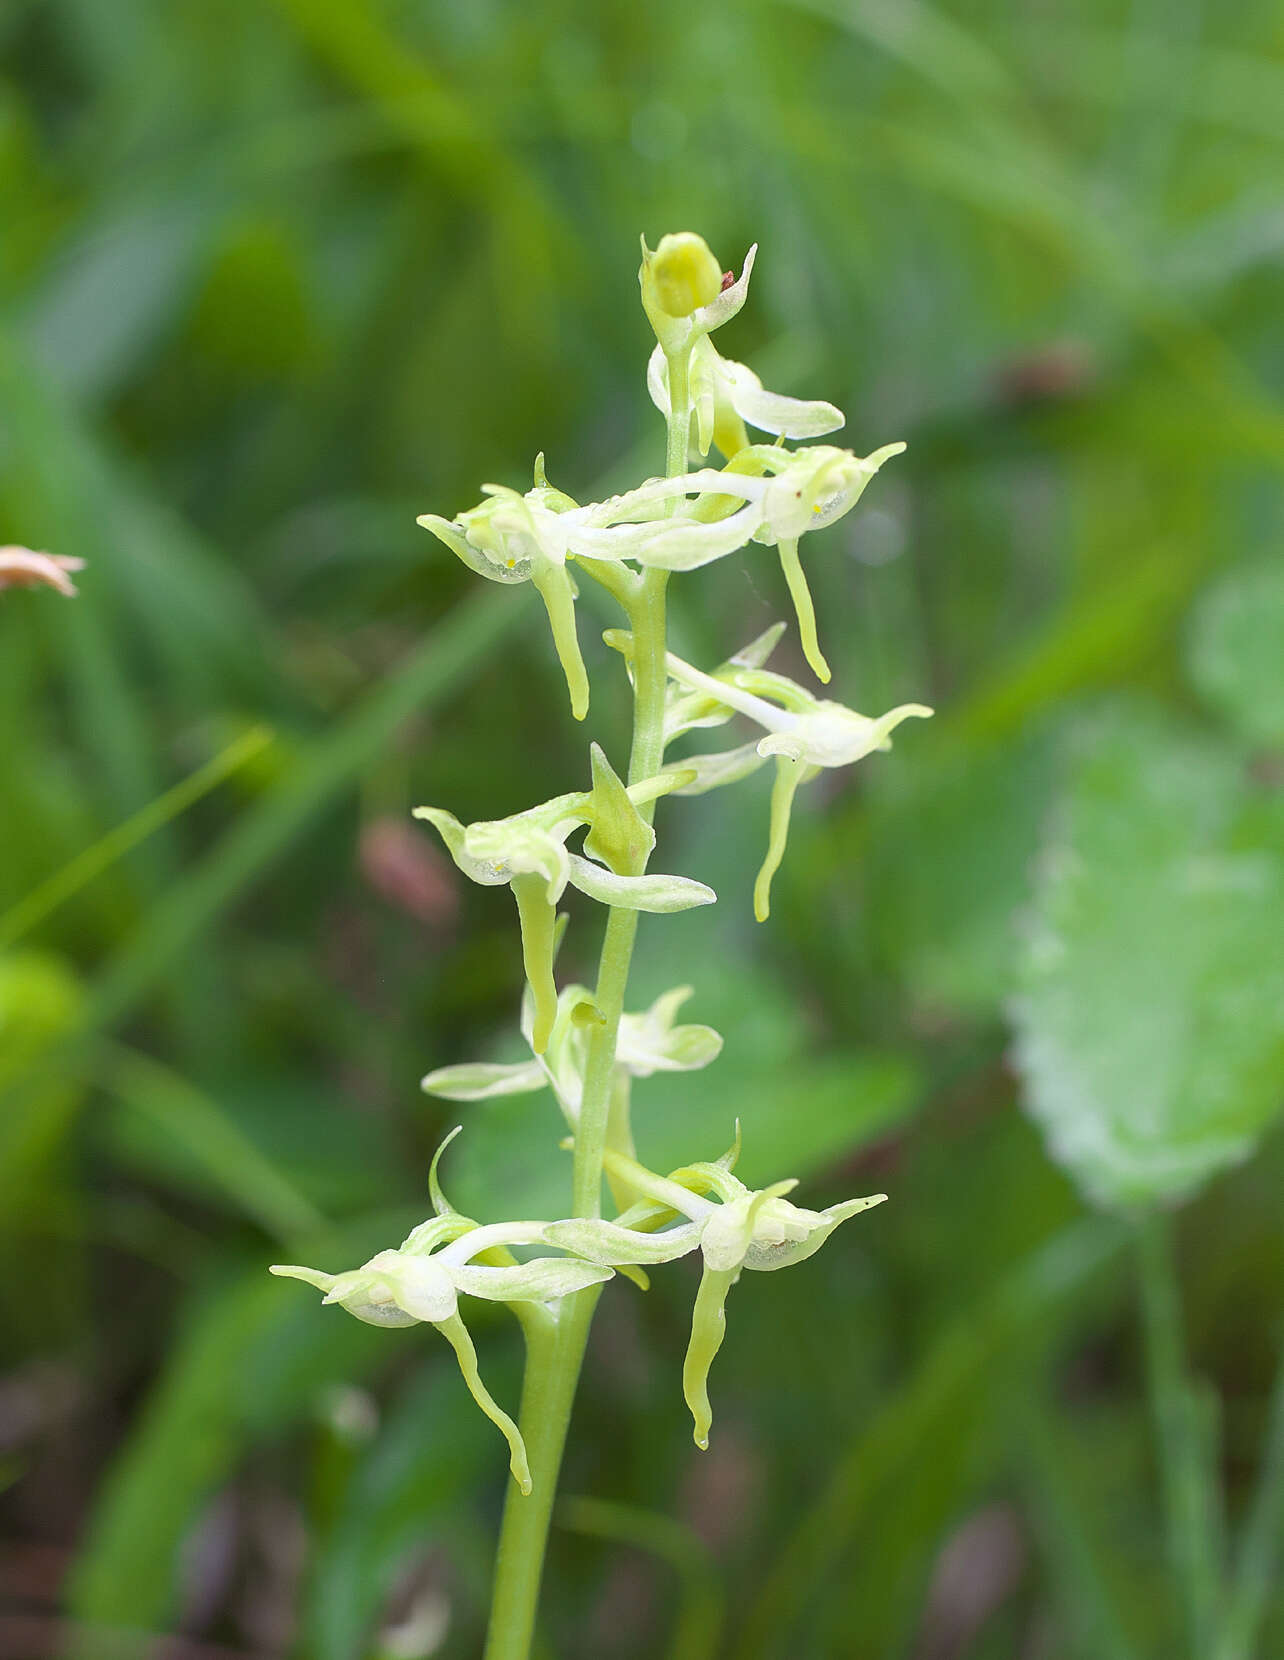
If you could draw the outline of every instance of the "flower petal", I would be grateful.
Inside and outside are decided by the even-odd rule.
[[[451,1275],[459,1291],[486,1300],[502,1302],[550,1302],[608,1280],[613,1276],[610,1267],[594,1262],[560,1258],[539,1258],[511,1267],[491,1267],[470,1264],[452,1268]]]
[[[568,531],[570,551],[576,555],[596,549],[609,550],[614,546],[608,539],[586,542],[582,539],[587,532],[665,519],[670,514],[673,498],[714,493],[726,495],[726,474],[717,468],[703,468],[692,472],[671,476],[653,477],[634,489],[579,508],[565,515],[562,522]],[[734,493],[749,501],[761,500],[770,485],[760,478],[736,477]]]
[[[658,914],[668,914],[715,902],[717,896],[711,888],[693,879],[657,873],[634,877],[618,875],[572,853],[569,858],[571,884],[603,904]]]
[[[713,789],[738,782],[760,767],[765,757],[758,752],[757,742],[752,741],[729,751],[697,754],[670,764],[675,773],[693,773],[694,777],[677,788],[674,793],[685,796],[696,796]]]
[[[700,1242],[702,1223],[687,1222],[661,1233],[642,1233],[614,1222],[594,1219],[568,1219],[549,1224],[543,1231],[547,1243],[591,1262],[612,1266],[655,1264],[676,1260],[696,1249]]]
[[[810,1229],[804,1238],[770,1245],[752,1244],[746,1254],[743,1267],[752,1271],[774,1271],[803,1261],[814,1255],[842,1222],[852,1216],[884,1202],[887,1196],[880,1194],[845,1202],[828,1208],[819,1215],[824,1221]]]
[[[323,1301],[327,1304],[339,1304],[350,1314],[364,1323],[386,1328],[402,1328],[418,1323],[418,1317],[400,1307],[380,1274],[370,1271],[369,1263],[366,1268],[338,1275]],[[380,1257],[396,1257],[398,1253],[385,1251]]]
[[[772,731],[758,743],[759,752],[764,755],[784,755],[816,766],[830,767],[850,765],[877,749],[890,748],[890,732],[907,718],[929,718],[933,712],[928,706],[913,704],[899,706],[874,720],[833,702],[818,702],[811,711],[795,716],[789,726]]]
[[[45,585],[68,597],[74,596],[78,591],[68,573],[83,570],[85,560],[75,557],[50,554],[15,545],[0,546],[0,589],[9,587]]]
[[[452,1273],[431,1256],[387,1252],[380,1255],[384,1258],[396,1258],[395,1262],[378,1271],[378,1277],[391,1294],[397,1306],[414,1319],[435,1324],[450,1318],[457,1310],[458,1297]]]
[[[680,986],[665,993],[642,1015],[626,1015],[621,1019],[616,1052],[617,1062],[633,1076],[646,1077],[660,1071],[681,1071],[701,1069],[711,1063],[721,1051],[723,1040],[715,1030],[705,1025],[674,1025],[676,1012],[692,993],[692,987]]]
[[[806,401],[765,391],[759,377],[748,367],[732,360],[719,358],[719,370],[733,408],[748,425],[775,435],[795,439],[822,436],[845,425],[845,415],[833,405],[823,401]]]
[[[469,569],[489,580],[503,584],[517,584],[531,580],[531,565],[528,559],[509,564],[496,560],[469,540],[462,525],[433,514],[417,516],[416,523],[428,530],[455,554]]]
[[[741,310],[746,300],[751,276],[758,250],[758,244],[754,243],[747,252],[740,277],[724,289],[711,301],[693,314],[693,320],[702,332],[707,333],[727,322]]]
[[[508,1064],[475,1062],[459,1064],[436,1069],[422,1078],[420,1086],[424,1091],[449,1100],[469,1102],[534,1092],[547,1086],[548,1081],[538,1060]]]
[[[274,1264],[269,1267],[268,1272],[274,1276],[295,1278],[327,1294],[332,1290],[336,1282],[337,1276],[303,1266]]]
[[[510,880],[511,874],[502,863],[488,858],[479,858],[469,852],[466,845],[466,830],[460,820],[448,811],[422,805],[413,810],[413,817],[430,822],[438,831],[457,867],[470,879],[482,885],[503,885]]]
[[[752,500],[736,512],[715,521],[698,520],[683,514],[618,522],[608,526],[586,526],[572,533],[572,551],[590,558],[630,559],[645,567],[684,571],[698,568],[745,547],[762,521],[761,505]],[[673,485],[685,485],[698,474],[672,480]],[[665,493],[670,498],[682,492],[672,488]]]

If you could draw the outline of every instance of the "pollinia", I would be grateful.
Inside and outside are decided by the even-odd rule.
[[[427,513],[418,521],[480,577],[503,584],[532,583],[545,607],[576,719],[588,714],[590,688],[576,629],[577,578],[597,581],[620,604],[624,625],[605,634],[633,686],[633,731],[626,778],[593,743],[585,788],[559,795],[510,817],[466,825],[443,807],[417,808],[467,878],[511,890],[517,909],[526,982],[520,1025],[532,1058],[518,1065],[467,1064],[430,1071],[423,1088],[454,1102],[549,1090],[564,1119],[573,1158],[569,1215],[482,1224],[457,1212],[443,1195],[435,1157],[429,1180],[433,1214],[396,1247],[345,1273],[277,1265],[271,1272],[303,1280],[358,1318],[381,1326],[434,1325],[454,1349],[467,1388],[508,1441],[511,1478],[497,1561],[487,1660],[524,1660],[530,1648],[552,1499],[592,1313],[604,1283],[621,1274],[645,1289],[649,1269],[698,1252],[703,1265],[681,1380],[698,1447],[707,1447],[712,1418],[707,1381],[724,1333],[726,1298],[744,1272],[786,1269],[814,1254],[842,1221],[881,1202],[880,1194],[809,1210],[792,1202],[793,1179],[752,1191],[733,1175],[740,1135],[729,1152],[661,1174],[640,1163],[631,1128],[631,1081],[709,1065],[723,1042],[710,1027],[678,1021],[690,988],[676,987],[643,1012],[625,1012],[626,987],[639,912],[668,913],[714,902],[714,891],[694,879],[650,871],[657,801],[731,787],[769,761],[774,767],[766,853],[753,892],[755,915],[765,921],[798,787],[887,747],[898,723],[932,711],[912,703],[871,719],[766,667],[784,627],[777,625],[706,672],[667,651],[665,605],[668,581],[759,542],[776,550],[808,663],[821,683],[830,681],[799,549],[804,537],[848,514],[899,442],[864,457],[821,442],[793,448],[784,441],[820,438],[844,424],[840,410],[767,392],[752,370],[719,354],[711,336],[745,306],[756,249],[750,250],[738,279],[723,271],[700,236],[681,232],[642,252],[641,302],[657,339],[646,373],[651,398],[667,421],[667,474],[607,500],[582,505],[549,482],[540,456],[529,491],[486,484],[481,502],[450,520]],[[461,1311],[461,1295],[507,1303],[524,1330],[527,1369],[516,1423],[487,1392]],[[571,886],[607,911],[597,985],[556,985],[555,956],[564,921],[557,908]],[[670,758],[670,749],[694,730],[722,726],[742,716],[754,734],[739,746]],[[691,464],[715,447],[723,465]],[[604,1179],[615,1214],[602,1216]],[[750,427],[776,441],[751,442]]]

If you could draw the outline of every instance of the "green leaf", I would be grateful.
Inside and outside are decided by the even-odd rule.
[[[183,1076],[140,1052],[120,1047],[108,1050],[112,1063],[106,1084],[126,1106],[182,1149],[203,1174],[266,1230],[282,1240],[323,1226],[319,1212],[298,1188],[288,1169],[267,1155],[215,1099]]]
[[[794,1639],[799,1615],[815,1604],[824,1584],[857,1539],[867,1539],[866,1555],[909,1513],[919,1551],[936,1483],[931,1479],[940,1461],[954,1462],[960,1449],[975,1444],[977,1419],[991,1393],[999,1365],[1040,1323],[1055,1320],[1117,1253],[1121,1240],[1111,1224],[1090,1218],[1045,1238],[1030,1254],[1009,1267],[993,1286],[949,1322],[926,1350],[915,1372],[885,1399],[871,1421],[855,1420],[849,1442],[834,1454],[825,1487],[799,1514],[745,1608],[738,1654],[745,1660],[776,1660],[800,1652]],[[883,1603],[874,1613],[885,1624],[888,1608],[898,1604],[894,1587],[885,1585]],[[917,1488],[925,1489],[922,1504],[901,1502]],[[910,1550],[890,1555],[903,1573]],[[952,1471],[946,1484],[957,1492]]]
[[[1056,825],[1044,852],[1013,1011],[1017,1061],[1029,1110],[1043,1129],[1051,1151],[1093,1200],[1109,1206],[1145,1205],[1186,1196],[1214,1174],[1248,1155],[1284,1098],[1284,879],[1277,854],[1239,829],[1248,790],[1232,755],[1142,707],[1115,704],[1083,722],[1076,734]]]
[[[1284,565],[1277,559],[1236,569],[1210,588],[1195,607],[1188,653],[1190,677],[1205,699],[1254,744],[1284,745]]]
[[[365,1660],[373,1625],[411,1557],[420,1554],[429,1542],[441,1538],[457,1548],[463,1506],[480,1470],[490,1468],[494,1459],[493,1430],[469,1399],[444,1348],[417,1373],[390,1411],[376,1438],[354,1473],[339,1516],[314,1565],[305,1607],[305,1652],[321,1660]],[[500,1377],[512,1392],[504,1368]]]
[[[0,959],[0,1088],[47,1053],[76,1025],[85,999],[81,985],[62,959],[47,953],[25,952]],[[0,1118],[0,1210],[12,1217],[12,1207],[25,1208],[32,1198],[31,1185],[42,1172],[59,1144],[85,1093],[81,1081],[39,1072],[6,1100],[6,1111]]]
[[[398,1334],[379,1331],[343,1316],[330,1318],[295,1287],[269,1278],[263,1263],[218,1289],[191,1312],[160,1379],[99,1490],[70,1590],[71,1614],[93,1625],[155,1631],[164,1624],[174,1597],[181,1542],[206,1499],[225,1480],[248,1445],[318,1411],[331,1385],[360,1376],[393,1355]],[[316,1237],[298,1242],[299,1255],[357,1256],[381,1238],[395,1237],[402,1219],[385,1217],[321,1241]]]
[[[899,976],[920,1008],[993,1018],[1011,989],[1017,943],[1014,915],[1024,901],[1047,802],[1053,746],[1040,735],[987,751],[960,744],[934,765],[881,774],[870,811],[871,843],[866,864],[865,892],[880,957]]]

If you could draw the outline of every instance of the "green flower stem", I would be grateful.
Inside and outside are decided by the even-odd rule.
[[[1171,1225],[1167,1217],[1156,1213],[1141,1221],[1137,1237],[1148,1381],[1159,1448],[1170,1569],[1175,1592],[1183,1607],[1190,1660],[1203,1660],[1210,1653],[1218,1591],[1218,1574],[1214,1546],[1214,1519],[1208,1497],[1196,1399],[1185,1368],[1180,1301]]]
[[[604,1172],[616,1211],[621,1212],[634,1202],[636,1195],[632,1188],[612,1170],[610,1162],[611,1154],[617,1153],[633,1159],[636,1151],[631,1130],[631,1076],[623,1068],[617,1068],[613,1080],[606,1134],[606,1152],[604,1156]]]
[[[272,741],[272,731],[264,726],[255,726],[170,790],[148,804],[30,892],[0,917],[0,946],[8,947],[133,849],[186,810],[255,757]]]
[[[528,1496],[510,1479],[496,1559],[491,1615],[483,1660],[529,1660],[550,1523],[562,1457],[584,1354],[600,1288],[595,1286],[562,1299],[555,1314],[523,1319],[527,1356],[518,1424],[527,1449],[532,1487]],[[600,1217],[604,1154],[611,1112],[615,1054],[638,921],[637,911],[613,907],[609,910],[594,1001],[603,1018],[590,1039],[572,1177],[574,1215]],[[648,570],[625,585],[612,580],[607,584],[621,601],[633,632],[634,720],[628,780],[630,785],[657,774],[663,762],[663,722],[666,681],[666,571]],[[690,421],[685,358],[672,385],[667,454],[670,477],[685,471]],[[639,812],[650,823],[655,801],[639,805]]]
[[[522,1320],[526,1346],[526,1364],[518,1422],[529,1461],[531,1491],[525,1496],[515,1480],[510,1479],[496,1557],[492,1602],[484,1660],[530,1660],[546,1545],[562,1457],[583,1358],[600,1287],[595,1286],[561,1300],[557,1314],[529,1305]]]
[[[591,1034],[586,1060],[584,1089],[576,1138],[573,1178],[573,1214],[595,1218],[601,1215],[601,1186],[618,1033],[640,913],[630,909],[612,908],[608,917],[594,1000],[603,1020]],[[657,774],[663,761],[663,721],[666,678],[665,653],[665,596],[667,572],[651,570],[645,572],[627,608],[634,639],[634,729],[628,779],[630,785]],[[653,801],[639,807],[640,814],[649,822],[655,810]]]
[[[1275,1587],[1281,1535],[1284,1531],[1284,1360],[1282,1356],[1273,1391],[1265,1450],[1253,1503],[1243,1527],[1230,1601],[1216,1654],[1217,1660],[1251,1660],[1257,1649],[1259,1629]]]

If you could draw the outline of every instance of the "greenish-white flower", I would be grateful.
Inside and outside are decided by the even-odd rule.
[[[769,913],[770,884],[785,850],[793,797],[799,784],[815,777],[819,769],[850,765],[876,750],[890,749],[892,731],[907,718],[931,716],[933,710],[921,704],[903,704],[874,719],[835,702],[820,699],[788,678],[760,668],[724,667],[716,676],[703,673],[670,653],[666,661],[671,678],[698,702],[696,707],[716,712],[718,707],[747,716],[765,730],[752,749],[761,758],[776,757],[777,775],[772,797],[769,849],[754,888],[755,915],[764,921]],[[697,776],[681,785],[678,792],[696,793],[739,778],[754,768],[748,745],[738,749],[677,763]]]
[[[468,1063],[436,1069],[422,1079],[423,1090],[446,1099],[471,1102],[551,1088],[572,1130],[578,1125],[589,1036],[601,1019],[587,987],[573,984],[563,987],[558,997],[557,1010],[546,1050],[529,1061],[513,1063]],[[693,993],[688,985],[665,991],[645,1012],[622,1014],[618,1031],[615,1066],[630,1078],[646,1078],[656,1073],[697,1070],[709,1065],[721,1050],[723,1039],[711,1026],[676,1023],[677,1012]],[[533,1048],[533,1007],[528,1003],[523,1009],[522,1031]]]
[[[829,526],[854,508],[871,480],[888,459],[903,452],[906,446],[899,442],[884,446],[865,457],[829,445],[814,445],[791,452],[779,446],[755,445],[742,449],[721,473],[721,491],[759,507],[762,517],[753,539],[775,546],[796,612],[804,654],[819,679],[826,684],[832,675],[818,643],[814,606],[798,554],[798,541],[805,533]]]
[[[685,498],[718,490],[723,474],[714,469],[702,469],[692,473],[649,479],[636,489],[578,509],[568,515],[572,552],[579,560],[630,560],[644,567],[680,571],[696,569],[739,550],[751,540],[762,525],[762,510],[756,501],[747,500],[742,508],[717,516],[698,516]],[[735,502],[723,496],[726,507],[735,510]]]
[[[704,1264],[683,1371],[684,1396],[693,1416],[695,1442],[706,1448],[712,1419],[707,1387],[709,1369],[724,1338],[726,1296],[743,1271],[774,1271],[800,1262],[813,1255],[843,1221],[886,1200],[882,1194],[853,1199],[816,1211],[794,1205],[784,1197],[798,1185],[791,1179],[754,1192],[732,1175],[728,1160],[690,1166],[663,1179],[628,1158],[608,1152],[607,1167],[645,1197],[614,1221],[572,1219],[549,1224],[544,1231],[545,1241],[603,1266],[636,1267],[672,1261],[699,1248]],[[641,1231],[667,1219],[680,1219],[660,1232]]]
[[[508,1304],[554,1304],[561,1298],[611,1278],[611,1270],[604,1265],[562,1257],[539,1257],[519,1264],[508,1249],[509,1245],[540,1245],[546,1223],[520,1222],[483,1227],[453,1211],[440,1197],[434,1160],[432,1183],[438,1214],[412,1231],[398,1249],[381,1251],[359,1268],[335,1274],[297,1265],[272,1265],[270,1273],[301,1280],[323,1292],[325,1304],[337,1304],[365,1323],[386,1327],[403,1327],[421,1323],[432,1324],[453,1347],[464,1379],[479,1407],[500,1429],[509,1443],[511,1472],[525,1494],[532,1488],[524,1440],[512,1418],[499,1407],[481,1380],[475,1348],[458,1309],[460,1294]],[[472,1260],[484,1254],[492,1259],[487,1264]]]
[[[506,585],[531,581],[545,604],[557,652],[566,678],[574,717],[584,719],[589,701],[588,679],[577,639],[574,614],[575,586],[565,566],[570,545],[560,520],[575,504],[572,498],[546,484],[542,456],[536,460],[535,487],[524,495],[505,486],[482,486],[487,499],[450,521],[432,513],[419,516],[417,522],[449,547],[469,568],[486,578]]]
[[[423,514],[417,520],[477,574],[501,584],[533,583],[544,603],[576,719],[583,719],[588,709],[589,685],[576,630],[574,603],[578,594],[567,561],[601,567],[627,560],[672,570],[696,568],[744,547],[761,524],[761,510],[753,500],[714,521],[671,510],[675,500],[716,486],[718,475],[709,471],[678,479],[651,479],[633,492],[581,507],[546,481],[542,454],[536,461],[535,486],[524,495],[506,486],[484,485],[485,501],[449,520],[435,514]]]
[[[567,850],[566,840],[580,826],[594,823],[596,790],[560,796],[508,818],[466,825],[447,810],[425,806],[414,809],[414,816],[434,824],[456,864],[471,880],[487,886],[509,885],[519,912],[524,963],[535,1006],[533,1045],[538,1055],[546,1048],[557,1011],[557,995],[553,972],[556,906],[568,884],[604,904],[653,913],[667,913],[715,902],[714,890],[692,879],[672,875],[621,873]],[[673,789],[682,778],[663,774],[628,788],[627,798],[637,806]],[[647,851],[655,836],[646,825]]]

